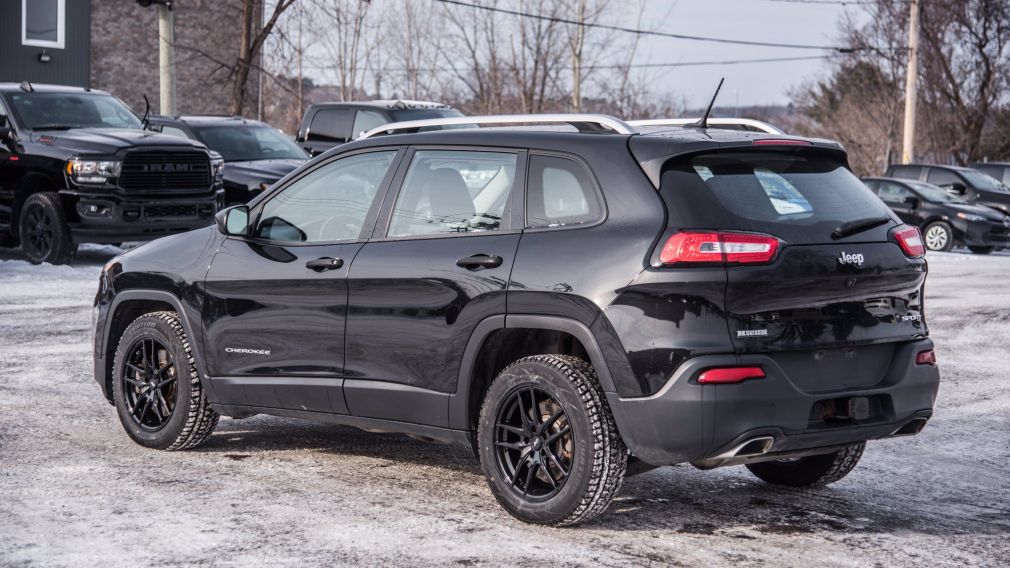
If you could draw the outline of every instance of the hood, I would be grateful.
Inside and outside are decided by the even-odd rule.
[[[32,141],[46,143],[84,155],[109,155],[126,148],[145,147],[170,147],[206,149],[203,144],[179,137],[138,129],[108,128],[80,128],[67,130],[37,131],[32,134]]]
[[[996,209],[1006,215],[1010,215],[1010,193],[997,192],[993,192],[977,190],[976,204]]]
[[[990,207],[979,205],[960,204],[952,203],[945,203],[944,206],[954,211],[977,215],[984,217],[989,220],[995,222],[1002,222],[1006,215],[998,210]]]
[[[308,160],[292,159],[274,159],[272,160],[261,160],[234,162],[227,162],[224,171],[224,179],[229,183],[257,189],[261,183],[272,184],[306,162]]]

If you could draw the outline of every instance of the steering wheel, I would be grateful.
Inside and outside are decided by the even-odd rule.
[[[326,241],[356,239],[363,228],[362,219],[355,216],[343,214],[345,215],[338,215],[324,222],[319,233],[321,240]],[[335,238],[331,238],[335,233],[339,233]]]

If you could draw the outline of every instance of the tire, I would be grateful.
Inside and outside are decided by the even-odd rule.
[[[943,221],[935,221],[928,224],[923,231],[923,241],[929,251],[946,252],[951,250],[954,245],[954,237],[952,229],[950,225]]]
[[[188,338],[176,312],[161,311],[146,314],[131,322],[120,338],[113,365],[113,397],[119,419],[128,435],[138,444],[146,447],[165,450],[182,450],[198,446],[211,434],[218,422],[219,416],[210,406],[203,391]],[[148,372],[154,367],[144,361],[156,361],[159,373]]]
[[[990,246],[968,246],[969,250],[974,254],[987,255],[993,253],[996,249],[996,247]]]
[[[573,525],[593,519],[604,511],[621,486],[626,471],[628,455],[592,366],[579,358],[563,355],[538,355],[521,359],[508,366],[494,380],[485,396],[478,424],[478,439],[480,463],[491,491],[503,508],[516,518],[529,523],[558,526]],[[536,409],[522,416],[517,408]]]
[[[68,264],[73,258],[78,248],[66,223],[58,195],[51,192],[31,194],[23,203],[18,216],[18,230],[22,252],[29,261],[34,264],[48,263],[53,264]]]
[[[844,478],[859,462],[865,447],[865,442],[860,442],[831,453],[811,456],[790,460],[762,462],[745,465],[755,476],[770,484],[797,487],[815,487],[824,486]]]

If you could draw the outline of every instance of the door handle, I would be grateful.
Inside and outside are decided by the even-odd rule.
[[[456,262],[457,266],[465,268],[469,270],[476,270],[486,268],[495,268],[499,266],[503,263],[503,259],[499,256],[495,255],[479,254],[461,258]]]
[[[325,257],[307,261],[306,264],[306,268],[319,272],[341,268],[343,264],[343,260],[339,258]]]

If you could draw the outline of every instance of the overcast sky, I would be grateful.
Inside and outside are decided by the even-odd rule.
[[[672,33],[797,44],[837,45],[837,30],[846,8],[840,4],[814,4],[766,0],[647,0],[646,25]],[[658,88],[666,89],[685,97],[689,109],[706,105],[720,77],[727,78],[718,102],[723,105],[780,104],[788,102],[788,90],[827,72],[827,62],[822,60],[665,68],[652,73]],[[825,53],[814,50],[785,49],[688,41],[669,38],[649,37],[643,41],[639,63],[654,63],[815,56]],[[635,21],[629,20],[626,24],[633,27]]]

